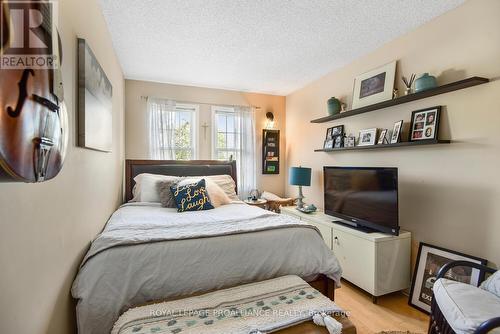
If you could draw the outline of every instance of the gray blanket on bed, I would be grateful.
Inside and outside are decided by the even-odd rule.
[[[258,208],[240,204],[233,204],[207,211],[178,213],[172,209],[166,209],[154,204],[145,205],[136,204],[123,206],[113,214],[105,229],[96,239],[85,257],[72,289],[72,296],[78,300],[77,311],[78,330],[80,334],[108,334],[119,315],[131,307],[152,301],[170,298],[292,274],[308,280],[319,274],[324,274],[338,282],[342,272],[335,257],[322,240],[319,232],[313,227],[290,217],[271,213]]]

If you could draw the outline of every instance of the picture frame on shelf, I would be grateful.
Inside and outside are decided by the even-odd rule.
[[[377,145],[381,145],[386,143],[387,142],[388,142],[386,137],[387,135],[388,129],[383,129],[380,134],[377,143]]]
[[[409,299],[409,305],[426,313],[430,314],[432,300],[433,296],[432,289],[439,269],[444,265],[452,261],[463,260],[473,262],[479,264],[486,265],[487,261],[484,259],[468,255],[451,250],[421,242],[419,248],[413,276]],[[484,277],[485,273],[481,270],[468,267],[454,267],[446,274],[445,278],[457,281],[478,286]]]
[[[324,147],[322,148],[327,149],[333,149],[334,144],[334,140],[333,138],[329,138],[324,141]]]
[[[434,107],[417,110],[412,112],[409,135],[409,141],[438,140],[441,110],[441,106],[436,106]]]
[[[373,129],[368,129],[360,130],[359,135],[358,146],[370,146],[375,145],[375,144],[377,140],[377,128],[371,128]]]
[[[342,134],[334,137],[334,148],[340,148],[344,147],[344,135]]]
[[[331,126],[329,129],[328,127],[326,134],[325,141],[329,139],[333,138],[332,133],[333,128]]]
[[[395,81],[396,67],[397,60],[389,63],[360,75],[355,78],[354,85],[352,108],[354,109],[393,99],[393,93]]]
[[[345,143],[344,147],[355,147],[356,145],[356,137],[354,135],[350,135],[346,137]]]
[[[339,135],[342,135],[344,132],[344,125],[339,125],[337,126],[331,127],[327,129],[327,135],[326,139],[330,138],[334,138]]]
[[[402,119],[394,124],[393,130],[391,135],[390,144],[395,144],[401,142],[401,139],[402,129],[404,121]]]

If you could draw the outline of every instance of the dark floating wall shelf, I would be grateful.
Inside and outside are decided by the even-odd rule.
[[[371,105],[347,111],[332,116],[328,116],[312,120],[311,123],[323,123],[331,121],[377,110],[406,103],[422,99],[429,97],[446,93],[470,87],[490,82],[489,79],[480,77],[472,77],[470,78],[440,86],[435,88],[420,92],[402,96],[395,99],[389,100]]]
[[[426,145],[449,144],[452,142],[449,140],[425,140],[421,141],[407,142],[402,142],[394,144],[385,144],[377,145],[363,146],[347,147],[328,149],[316,149],[315,152],[329,152],[346,151],[359,150],[382,149],[391,148],[404,147],[421,146]]]

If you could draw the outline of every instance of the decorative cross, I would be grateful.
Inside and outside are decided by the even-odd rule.
[[[201,127],[203,128],[204,132],[204,138],[206,141],[207,128],[211,127],[205,122],[204,123]]]

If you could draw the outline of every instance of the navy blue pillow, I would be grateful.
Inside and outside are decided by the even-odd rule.
[[[179,186],[171,186],[171,190],[175,200],[178,212],[191,211],[207,210],[214,209],[214,207],[211,203],[207,191],[205,179],[203,179],[196,183]]]

